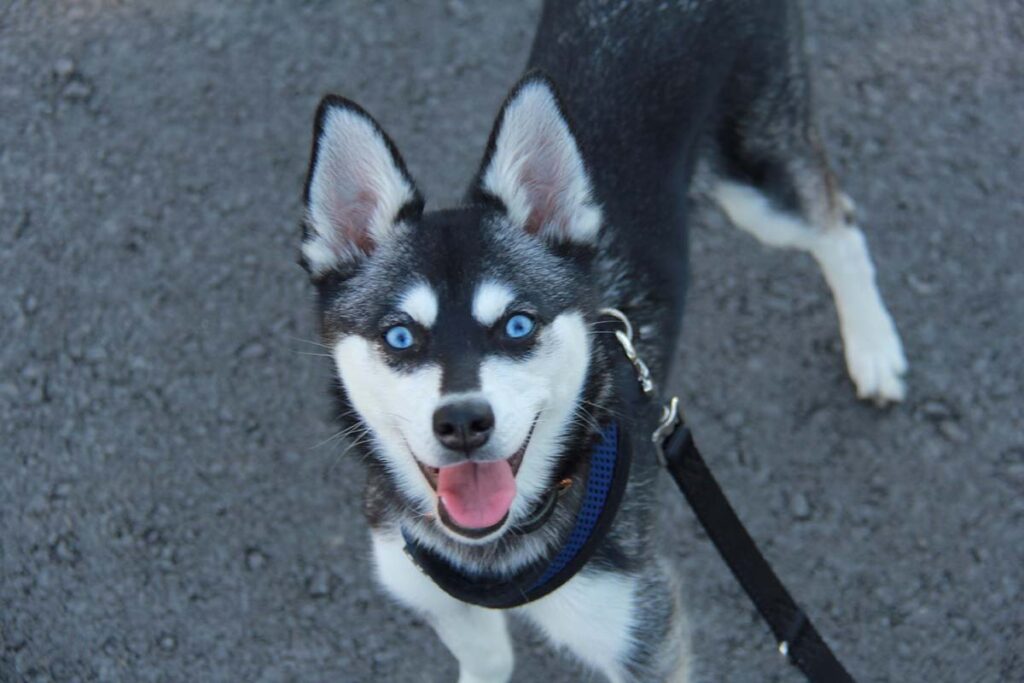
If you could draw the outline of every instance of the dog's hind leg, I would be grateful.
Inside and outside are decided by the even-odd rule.
[[[806,251],[817,261],[833,296],[839,319],[847,368],[860,397],[882,403],[904,399],[903,375],[907,366],[900,338],[876,284],[875,271],[864,235],[854,220],[853,203],[839,188],[812,118],[809,87],[801,59],[790,56],[781,72],[771,71],[758,80],[764,91],[744,94],[744,103],[725,118],[717,140],[718,154],[711,196],[734,224],[767,245]]]
[[[457,600],[445,593],[414,565],[403,551],[404,543],[398,533],[375,532],[372,536],[374,556],[379,580],[392,596],[424,617],[459,662],[459,683],[506,683],[511,677],[514,659],[504,612],[476,607]]]
[[[815,258],[831,290],[838,314],[848,372],[856,386],[859,397],[883,403],[902,400],[905,394],[902,376],[907,366],[901,342],[892,319],[882,299],[875,280],[875,272],[863,232],[847,217],[852,206],[844,195],[836,199],[843,217],[830,219],[821,227],[808,221],[803,215],[791,213],[775,204],[770,196],[753,186],[732,181],[719,181],[712,195],[734,224],[771,246],[793,248],[806,251]]]

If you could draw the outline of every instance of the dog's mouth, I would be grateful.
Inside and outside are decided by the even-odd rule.
[[[505,524],[516,493],[516,477],[531,439],[536,420],[519,449],[511,456],[503,460],[484,462],[468,461],[442,468],[428,466],[416,459],[418,465],[437,496],[438,519],[450,530],[462,536],[473,539],[482,538],[498,530]]]

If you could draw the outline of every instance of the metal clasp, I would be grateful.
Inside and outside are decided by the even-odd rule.
[[[665,441],[670,437],[678,426],[682,424],[683,420],[679,407],[679,397],[673,396],[668,404],[662,407],[662,414],[658,425],[651,436],[659,466],[666,467],[667,463],[664,448]]]
[[[616,330],[614,333],[627,358],[633,366],[636,372],[638,380],[645,395],[649,396],[654,393],[654,384],[648,366],[639,356],[633,343],[633,328],[629,320],[623,312],[617,309],[608,307],[600,309],[599,313],[611,316],[619,321],[623,326],[625,330]]]

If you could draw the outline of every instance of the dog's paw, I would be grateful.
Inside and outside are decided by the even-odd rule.
[[[861,320],[853,329],[845,330],[844,339],[845,355],[848,371],[856,387],[858,398],[873,401],[879,405],[903,400],[906,392],[903,376],[907,369],[907,363],[900,338],[890,315],[884,309],[870,320]]]
[[[508,683],[511,679],[513,666],[511,657],[506,657],[498,653],[493,653],[496,658],[488,662],[483,666],[477,667],[477,671],[471,672],[460,666],[460,674],[457,683]]]

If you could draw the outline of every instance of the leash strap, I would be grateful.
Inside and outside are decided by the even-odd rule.
[[[655,447],[664,465],[686,498],[704,529],[734,575],[769,626],[779,644],[779,651],[813,683],[855,683],[853,679],[838,660],[803,611],[795,602],[764,557],[736,514],[699,452],[689,429],[677,415],[677,404],[673,403],[655,436]]]

